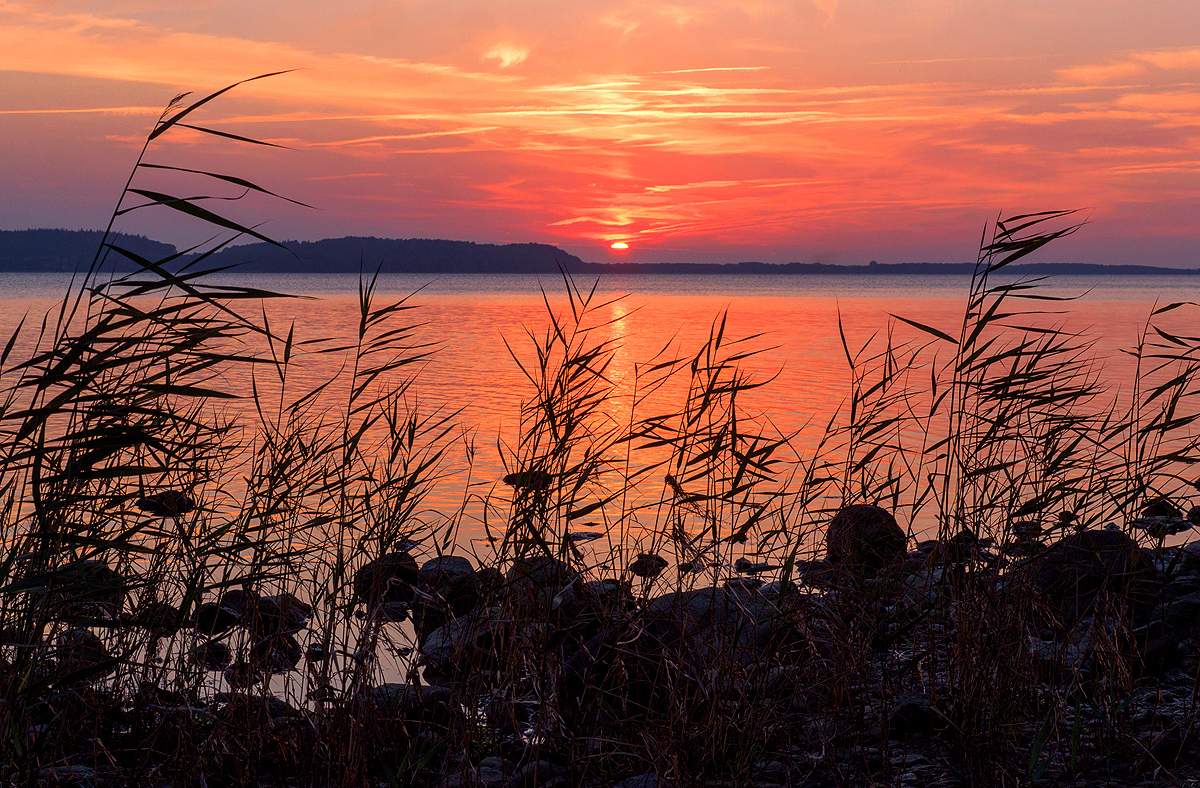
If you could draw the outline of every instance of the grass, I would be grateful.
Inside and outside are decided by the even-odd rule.
[[[269,320],[261,303],[287,295],[215,283],[208,257],[240,235],[271,239],[206,207],[222,195],[181,198],[139,185],[145,175],[180,178],[178,193],[195,194],[197,182],[238,190],[233,199],[277,196],[239,177],[145,161],[155,140],[181,127],[253,144],[185,121],[225,90],[187,104],[178,96],[147,138],[95,260],[31,337],[23,324],[0,357],[0,635],[0,771],[10,784],[347,785],[608,785],[649,772],[681,785],[1023,784],[1052,779],[1123,784],[1188,777],[1197,681],[1182,705],[1161,698],[1179,689],[1146,665],[1190,576],[1164,541],[1180,518],[1145,519],[1146,506],[1191,494],[1200,339],[1166,332],[1159,316],[1195,305],[1157,307],[1133,353],[1137,376],[1117,389],[1086,338],[1068,329],[1061,302],[1003,269],[1077,229],[1068,211],[1001,218],[983,241],[960,327],[943,329],[901,317],[859,347],[844,340],[851,390],[815,450],[797,459],[793,439],[741,407],[746,393],[771,382],[744,372],[758,337],[731,339],[721,316],[698,349],[668,345],[617,386],[603,299],[564,272],[565,301],[546,299],[546,328],[506,340],[528,384],[517,434],[498,439],[508,484],[452,473],[450,454],[463,439],[458,413],[419,405],[412,391],[418,368],[437,349],[420,339],[414,300],[381,301],[375,276],[363,276],[353,337],[303,337]],[[938,539],[875,571],[824,562],[824,528],[843,505],[868,503],[893,511],[902,523],[936,522]],[[1149,549],[1121,552],[1127,570],[1109,572],[1096,589],[1068,588],[1087,604],[1082,622],[1040,578],[1070,542],[1113,522]],[[231,233],[165,260],[145,260],[111,240],[119,219],[135,211],[171,212]],[[465,528],[493,535],[495,554],[467,567],[419,568],[404,544],[419,543],[427,556],[454,556]],[[288,377],[300,356],[336,359],[340,370],[322,385],[298,391]],[[462,507],[437,516],[423,501],[440,484],[462,489]],[[604,534],[588,551],[575,536],[587,528]],[[1074,568],[1110,558],[1086,551]]]

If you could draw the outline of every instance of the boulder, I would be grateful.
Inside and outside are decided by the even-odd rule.
[[[1053,546],[1035,565],[1034,584],[1059,625],[1070,626],[1093,611],[1097,599],[1102,592],[1120,601],[1135,618],[1144,621],[1155,599],[1155,571],[1151,562],[1131,538],[1119,531],[1087,530],[1067,536]]]
[[[249,613],[243,615],[240,622],[254,637],[262,638],[282,634],[292,634],[305,629],[312,614],[311,606],[289,593],[282,593],[277,595],[260,598]]]
[[[294,637],[289,634],[277,634],[261,639],[252,646],[249,653],[250,661],[255,667],[267,673],[278,674],[286,673],[294,669],[298,664],[303,654],[301,647]]]
[[[877,506],[861,504],[844,506],[831,520],[826,532],[827,560],[855,574],[872,575],[887,571],[902,565],[906,557],[907,536],[889,512]]]
[[[192,661],[210,671],[221,671],[230,664],[232,656],[229,646],[222,641],[207,641],[193,647],[190,653]]]
[[[641,578],[650,579],[657,577],[667,567],[668,562],[659,555],[651,553],[641,553],[636,558],[629,566],[628,568],[631,573]]]
[[[135,503],[139,509],[157,517],[169,517],[177,520],[183,515],[195,509],[195,502],[182,492],[175,490],[165,490],[165,491],[138,499]]]
[[[418,580],[425,588],[437,588],[459,579],[473,575],[475,570],[469,559],[459,556],[446,555],[431,559],[421,566],[418,575]]]
[[[409,553],[401,551],[387,554],[362,566],[354,573],[353,584],[355,599],[371,606],[384,602],[411,602],[414,597],[414,588],[419,576],[418,566],[415,560]]]
[[[200,633],[211,636],[221,634],[229,630],[240,620],[240,616],[231,610],[215,602],[207,602],[200,605],[196,608],[191,621],[192,626]]]

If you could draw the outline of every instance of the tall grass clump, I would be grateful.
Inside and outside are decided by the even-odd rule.
[[[697,348],[673,342],[626,370],[607,301],[563,271],[564,300],[545,294],[546,326],[505,340],[527,385],[515,431],[494,436],[503,479],[479,478],[475,456],[492,450],[453,411],[415,396],[419,371],[437,352],[412,298],[381,299],[378,274],[361,277],[356,324],[349,336],[305,337],[277,318],[290,296],[228,282],[212,256],[241,236],[276,243],[213,205],[245,199],[285,199],[241,177],[164,163],[159,139],[182,128],[235,144],[267,144],[196,124],[192,115],[236,85],[195,101],[173,100],[148,136],[95,258],[37,330],[17,329],[1,356],[0,771],[10,784],[504,786],[1020,785],[1078,780],[1119,785],[1193,778],[1200,555],[1180,544],[1200,515],[1187,507],[1197,450],[1195,395],[1200,339],[1168,330],[1164,321],[1194,304],[1156,307],[1131,354],[1134,377],[1124,388],[1040,280],[1010,275],[1014,263],[1076,230],[1067,211],[1001,218],[983,241],[960,325],[943,328],[900,316],[864,342],[842,333],[849,374],[848,399],[814,439],[782,432],[747,404],[772,377],[750,370],[764,337],[730,338],[723,314]],[[162,260],[147,260],[120,245],[120,218],[149,210],[208,225],[218,236]],[[440,486],[462,501],[453,511],[433,511],[427,497]],[[333,370],[317,386],[298,383],[317,363]],[[491,540],[479,554],[467,549],[476,533]]]

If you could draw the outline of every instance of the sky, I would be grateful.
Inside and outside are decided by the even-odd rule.
[[[194,113],[196,123],[287,147],[247,146],[179,128],[152,144],[146,161],[237,175],[312,207],[252,198],[207,204],[276,238],[307,240],[348,235],[549,243],[595,261],[956,262],[972,259],[986,225],[1001,214],[1071,208],[1088,224],[1043,256],[1044,260],[1200,267],[1200,5],[1192,0],[710,0],[695,2],[644,0],[351,0],[319,2],[113,0],[0,1],[0,229],[104,227],[147,133],[172,97],[185,90],[201,95],[250,76],[289,68],[293,72],[243,85]],[[237,188],[142,171],[142,186],[192,195],[238,196]],[[129,214],[125,228],[184,243],[202,228],[143,213]]]

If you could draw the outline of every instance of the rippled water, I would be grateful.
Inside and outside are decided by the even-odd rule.
[[[773,382],[747,399],[749,409],[768,415],[780,431],[800,433],[795,444],[801,456],[815,444],[827,421],[847,396],[849,377],[839,321],[852,348],[886,331],[893,313],[957,333],[968,283],[965,278],[938,276],[651,276],[608,277],[597,285],[598,321],[608,325],[597,336],[618,341],[613,371],[619,388],[628,387],[635,363],[648,361],[672,339],[681,354],[699,348],[719,314],[728,312],[726,336],[761,335],[749,344],[763,351],[744,363],[746,368]],[[433,357],[422,365],[416,390],[423,407],[461,408],[462,427],[476,436],[475,480],[497,482],[503,473],[496,441],[515,439],[521,402],[533,391],[510,352],[527,361],[533,358],[527,330],[540,337],[548,322],[548,307],[561,315],[567,307],[562,280],[529,276],[454,275],[437,278],[397,275],[380,278],[380,297],[408,295],[418,308],[402,318],[421,324],[415,336],[438,345]],[[1048,304],[1065,314],[1044,318],[1092,333],[1112,385],[1128,385],[1132,371],[1115,349],[1132,345],[1155,303],[1200,300],[1200,280],[1187,277],[1114,277],[1107,281],[1078,277],[1060,277],[1049,282],[1043,293],[1080,297],[1067,305]],[[295,321],[296,338],[352,335],[357,321],[357,276],[309,275],[245,275],[237,283],[310,297],[270,303],[269,312],[275,322]],[[37,317],[56,304],[70,281],[63,275],[1,274],[0,279],[0,329],[6,337],[24,313]],[[300,361],[288,384],[296,391],[321,382],[338,369],[335,357],[309,357]],[[454,508],[463,492],[449,483],[429,500],[436,509]],[[917,336],[902,324],[895,329],[900,338]]]

